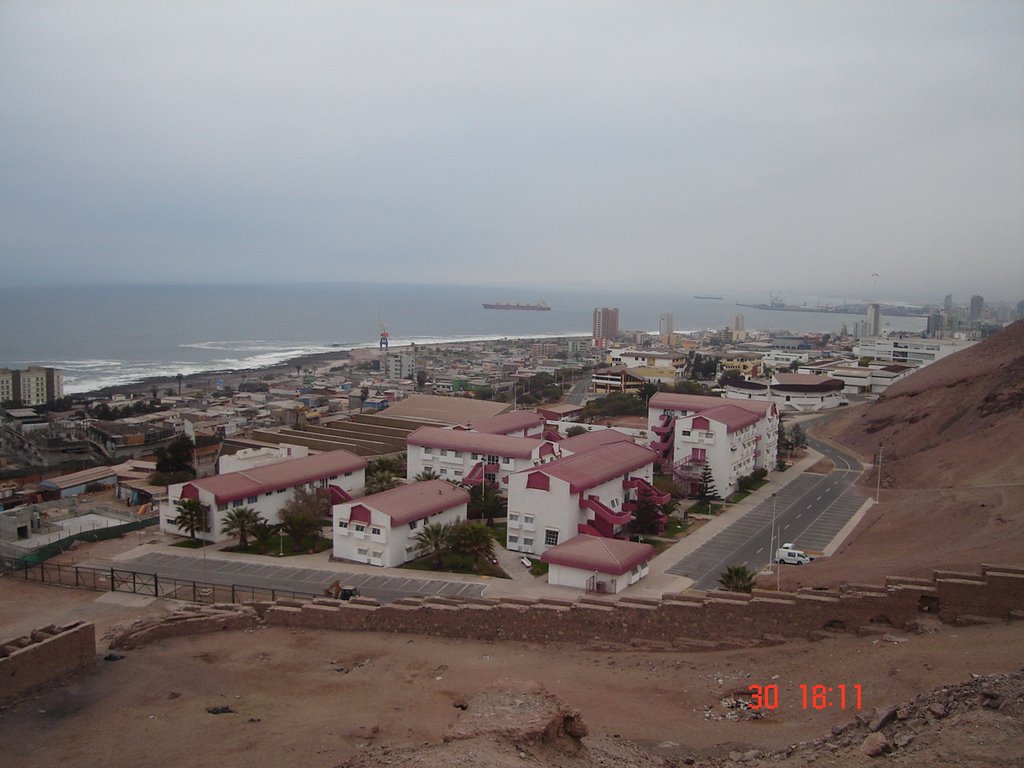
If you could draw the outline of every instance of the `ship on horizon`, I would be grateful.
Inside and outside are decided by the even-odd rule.
[[[550,311],[551,307],[542,300],[534,304],[512,303],[485,303],[481,306],[486,309],[509,310],[546,311]]]
[[[723,296],[705,295],[694,295],[692,298],[702,300],[723,300]]]

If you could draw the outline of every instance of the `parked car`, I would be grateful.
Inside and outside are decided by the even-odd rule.
[[[811,562],[815,559],[801,550],[794,548],[793,543],[786,543],[776,551],[775,559],[777,563],[792,564],[800,565]]]

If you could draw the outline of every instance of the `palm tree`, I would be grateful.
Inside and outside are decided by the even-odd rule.
[[[209,531],[208,518],[208,507],[196,499],[184,499],[176,502],[175,507],[179,514],[171,520],[171,524],[188,532],[191,541],[196,541],[196,531]]]
[[[464,522],[454,527],[452,532],[450,546],[454,551],[472,558],[475,568],[478,568],[482,559],[493,559],[494,555],[495,540],[492,531],[486,525]]]
[[[286,512],[282,509],[282,521],[280,529],[292,539],[292,551],[298,552],[302,550],[304,541],[308,539],[310,548],[314,548],[321,534],[321,520],[305,512],[297,511]]]
[[[487,526],[494,526],[494,517],[500,517],[504,515],[506,504],[505,498],[491,485],[485,483],[471,487],[470,498],[468,508],[470,512],[486,520]]]
[[[254,533],[257,522],[263,520],[261,514],[249,507],[241,507],[230,510],[226,515],[220,533],[231,536],[237,536],[239,540],[239,549],[244,550],[248,548],[248,537],[250,533]]]
[[[367,473],[365,487],[365,493],[369,495],[392,489],[399,485],[399,479],[393,474],[384,470],[374,470]]]
[[[440,475],[431,468],[426,468],[412,478],[417,481],[425,481],[429,480],[440,479]]]
[[[269,539],[280,531],[280,525],[273,524],[259,516],[255,523],[249,528],[256,540],[258,547],[265,549],[269,543]]]
[[[449,545],[453,527],[451,524],[435,523],[428,523],[413,538],[419,551],[423,553],[430,552],[434,555],[434,569],[439,570],[443,567],[442,550]]]
[[[756,578],[756,574],[742,565],[733,565],[727,567],[725,571],[719,576],[719,582],[724,590],[728,591],[743,592],[750,593],[755,585]]]

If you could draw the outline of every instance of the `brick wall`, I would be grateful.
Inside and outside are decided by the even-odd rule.
[[[79,622],[64,627],[51,626],[34,631],[29,635],[0,643],[0,701],[7,701],[49,684],[72,672],[89,667],[96,662],[96,640],[94,624]]]

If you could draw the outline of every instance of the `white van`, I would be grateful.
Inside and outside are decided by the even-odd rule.
[[[814,559],[801,550],[795,549],[793,543],[786,543],[777,550],[775,559],[777,563],[793,564],[800,565],[811,562]]]

